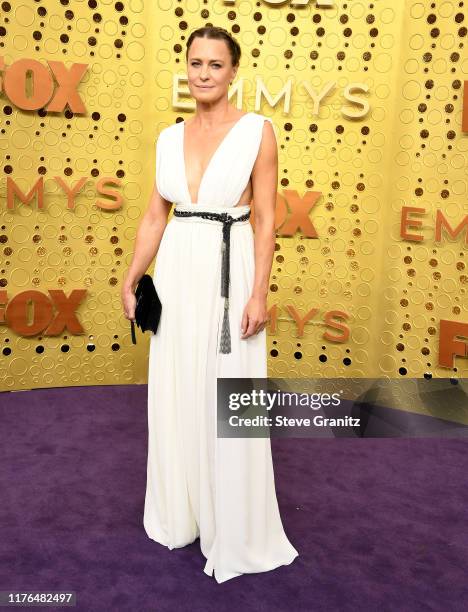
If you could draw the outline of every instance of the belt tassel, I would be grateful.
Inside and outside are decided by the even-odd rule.
[[[231,341],[229,319],[229,249],[227,245],[229,238],[229,234],[227,234],[227,241],[226,241],[223,235],[222,250],[221,284],[221,296],[225,297],[224,304],[224,311],[220,342],[220,353],[225,354],[229,354],[231,351]]]
[[[228,311],[229,303],[229,298],[225,297],[224,313],[222,327],[220,343],[220,353],[227,354],[231,352],[231,339],[229,325],[229,309]]]

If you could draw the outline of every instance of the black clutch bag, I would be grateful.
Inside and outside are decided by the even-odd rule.
[[[145,273],[138,282],[135,292],[136,299],[135,316],[136,325],[144,332],[150,330],[155,334],[157,330],[161,314],[162,305],[156,291],[152,277]],[[135,326],[132,319],[131,326],[132,343],[136,345]]]

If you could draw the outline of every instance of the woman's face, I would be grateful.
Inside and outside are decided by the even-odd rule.
[[[226,96],[230,83],[234,78],[238,68],[231,65],[231,58],[227,44],[224,40],[220,40],[196,37],[191,44],[188,55],[187,66],[188,83],[191,94],[197,100],[201,102],[211,102]]]

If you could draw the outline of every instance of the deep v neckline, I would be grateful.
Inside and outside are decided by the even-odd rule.
[[[247,112],[239,118],[227,132],[222,139],[211,156],[201,178],[196,196],[197,201],[192,203],[198,204],[199,196],[201,190],[206,176],[216,156],[226,141],[228,137],[245,117],[251,114],[251,112]],[[185,154],[185,120],[182,121],[181,140],[182,160],[183,174],[186,193],[190,202],[191,198],[186,169]]]

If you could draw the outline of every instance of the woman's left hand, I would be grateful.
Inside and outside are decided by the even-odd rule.
[[[268,321],[267,307],[266,298],[259,298],[251,296],[244,309],[241,325],[241,339],[245,339],[253,335],[258,333],[264,329]]]

